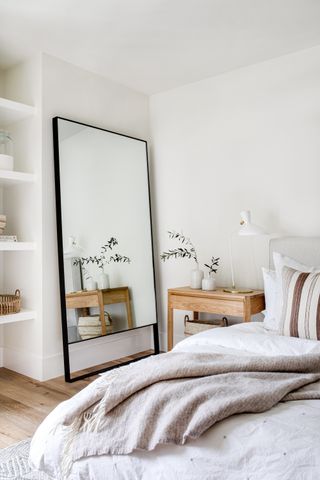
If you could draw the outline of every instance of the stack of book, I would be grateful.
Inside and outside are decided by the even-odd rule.
[[[6,215],[0,214],[0,235],[3,235],[5,227],[6,227]]]
[[[15,235],[5,235],[4,232],[6,225],[7,221],[6,220],[6,215],[2,214],[0,214],[0,242],[5,242],[3,241],[12,242],[17,242],[17,236]]]
[[[17,236],[15,235],[0,235],[0,242],[17,242]]]

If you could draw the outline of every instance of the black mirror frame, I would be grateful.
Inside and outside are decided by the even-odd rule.
[[[152,324],[136,327],[133,330],[144,328],[153,327],[154,351],[153,356],[160,353],[159,347],[158,314],[156,288],[154,247],[153,234],[151,204],[150,179],[147,142],[144,140],[102,128],[58,116],[52,118],[53,136],[54,168],[55,182],[56,215],[58,258],[60,290],[61,323],[62,327],[63,347],[65,381],[70,383],[79,380],[116,368],[120,367],[138,360],[149,357],[150,355],[143,356],[136,359],[120,363],[113,366],[104,368],[79,375],[75,377],[71,377],[67,322],[67,317],[65,297],[64,263],[63,250],[62,221],[60,177],[59,143],[58,128],[58,120],[64,120],[118,135],[144,142],[146,150],[147,174],[149,205],[149,214],[151,233],[152,263],[153,267],[153,275],[155,298],[155,304],[156,322]],[[112,333],[119,335],[128,331]]]

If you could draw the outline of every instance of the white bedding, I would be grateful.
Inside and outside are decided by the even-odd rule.
[[[70,480],[248,480],[320,480],[320,400],[315,400],[281,403],[265,413],[236,415],[217,424],[198,440],[183,446],[170,445],[157,447],[153,452],[140,451],[126,456],[99,456],[82,459],[73,464]],[[266,331],[260,323],[250,323],[215,329],[187,338],[175,347],[175,351],[187,351],[233,353],[241,355],[298,355],[320,352],[320,342],[279,336]],[[38,429],[32,441],[30,455],[31,464],[36,468],[43,469],[55,479],[60,478],[55,471],[61,460],[61,440],[58,435],[53,435],[50,430],[58,411],[56,408],[47,418]],[[58,406],[59,410],[66,408],[65,403]]]

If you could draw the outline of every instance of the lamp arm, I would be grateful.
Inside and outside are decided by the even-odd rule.
[[[232,288],[235,289],[235,279],[234,272],[233,257],[232,240],[232,235],[230,235],[229,238],[229,254],[231,273],[231,278]]]

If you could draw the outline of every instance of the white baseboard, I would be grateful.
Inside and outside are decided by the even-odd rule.
[[[3,347],[3,365],[4,367],[22,374],[37,380],[42,381],[42,364],[43,358],[28,351],[12,348]]]
[[[43,362],[42,381],[44,381],[64,375],[64,370],[63,355],[62,350],[61,352],[48,356],[47,356],[43,358]]]

